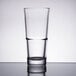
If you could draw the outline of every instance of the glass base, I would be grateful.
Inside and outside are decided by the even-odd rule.
[[[44,64],[45,66],[46,62],[46,58],[44,57],[28,57],[27,62],[28,66],[30,64]]]

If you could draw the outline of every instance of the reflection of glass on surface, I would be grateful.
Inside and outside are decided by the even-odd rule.
[[[45,73],[46,72],[42,73],[28,73],[28,76],[46,76]]]
[[[76,62],[67,62],[69,63],[65,62],[55,62],[47,63],[47,67],[45,68],[47,68],[47,72],[43,72],[42,74],[40,73],[37,74],[33,73],[35,74],[31,73],[33,74],[27,72],[27,66],[25,62],[0,62],[0,76],[76,76]]]
[[[27,70],[27,72],[34,73],[42,73],[46,72],[46,65],[36,64],[30,64],[32,65],[28,65]]]

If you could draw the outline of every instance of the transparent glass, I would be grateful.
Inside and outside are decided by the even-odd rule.
[[[27,46],[27,55],[28,53],[27,57],[28,55],[27,59],[27,63],[30,64],[46,64],[46,44],[48,37],[47,39],[48,28],[49,14],[49,10],[51,9],[47,8],[24,8],[25,22],[25,30],[26,34]]]

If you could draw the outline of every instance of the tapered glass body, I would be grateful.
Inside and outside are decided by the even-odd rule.
[[[27,48],[27,63],[30,64],[46,64],[46,45],[47,41],[48,37],[47,39],[48,28],[49,14],[49,10],[51,9],[47,8],[24,8],[25,22],[25,30],[26,34]]]

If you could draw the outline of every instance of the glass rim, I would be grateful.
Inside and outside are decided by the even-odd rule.
[[[23,8],[26,9],[51,9],[48,7],[25,7],[27,8]]]

